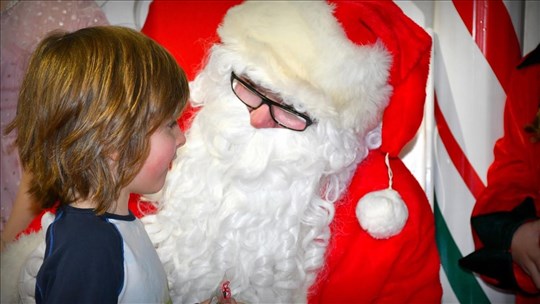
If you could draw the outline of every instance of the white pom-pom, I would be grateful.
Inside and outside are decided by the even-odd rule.
[[[373,192],[367,194],[359,200],[356,209],[356,215],[362,228],[368,232],[372,236],[377,239],[384,239],[389,238],[399,233],[403,228],[408,217],[408,210],[400,195],[394,189],[388,188],[387,189]]]

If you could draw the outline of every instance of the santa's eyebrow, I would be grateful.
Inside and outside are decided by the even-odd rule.
[[[268,89],[261,85],[256,83],[249,78],[248,78],[244,75],[240,76],[238,76],[241,80],[247,83],[255,89],[256,89],[256,91],[260,93],[269,99],[273,101],[278,103],[287,105],[283,100],[280,93],[276,92],[272,90]]]

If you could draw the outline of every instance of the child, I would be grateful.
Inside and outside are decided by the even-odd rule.
[[[185,138],[178,127],[176,120],[185,106],[189,93],[188,85],[185,74],[166,50],[142,34],[128,28],[103,26],[86,28],[70,33],[53,33],[42,41],[33,54],[21,89],[16,117],[8,129],[18,131],[16,142],[24,169],[32,174],[28,192],[44,209],[58,204],[55,220],[47,229],[45,258],[37,275],[35,293],[36,303],[106,303],[129,302],[162,303],[170,301],[166,275],[156,252],[141,223],[128,209],[129,193],[150,194],[161,189],[177,148],[185,143]]]

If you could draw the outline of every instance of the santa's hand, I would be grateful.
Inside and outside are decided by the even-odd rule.
[[[526,223],[520,226],[513,235],[511,246],[511,250],[513,261],[517,263],[532,279],[537,288],[540,289],[540,220]]]
[[[213,303],[222,304],[243,304],[242,302],[238,302],[233,298],[226,299],[225,301],[220,301],[215,297],[212,298],[207,300],[206,300],[200,303],[201,304],[215,304]]]

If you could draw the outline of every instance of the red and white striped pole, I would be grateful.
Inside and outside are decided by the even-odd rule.
[[[460,269],[456,260],[474,250],[474,246],[469,221],[473,206],[481,191],[485,188],[487,171],[493,159],[493,147],[495,142],[503,133],[503,111],[510,72],[518,63],[522,55],[519,42],[523,29],[523,14],[525,1],[477,0],[436,1],[434,16],[434,78],[435,94],[434,111],[435,121],[434,158],[435,214],[437,226],[437,240],[441,257],[442,269],[441,274],[444,290],[443,303],[514,303],[513,295],[501,293],[488,286],[471,274]]]

